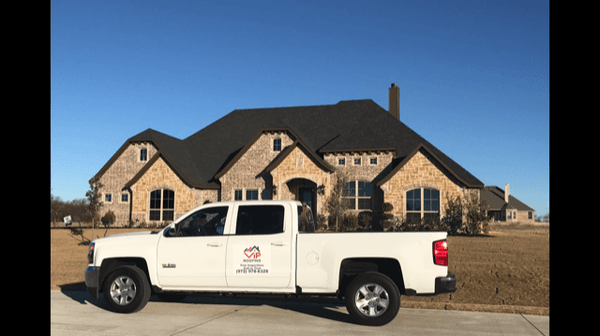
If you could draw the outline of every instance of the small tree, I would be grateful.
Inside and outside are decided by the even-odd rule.
[[[106,236],[106,234],[110,226],[111,225],[116,221],[116,217],[113,211],[111,210],[107,212],[101,219],[102,224],[104,225],[106,229],[104,235],[105,238]]]
[[[457,234],[461,228],[463,224],[462,218],[463,210],[462,197],[458,196],[456,198],[452,198],[447,192],[446,195],[446,203],[444,207],[444,217],[442,221],[444,222],[448,229],[448,233],[452,235]]]
[[[487,202],[481,200],[478,193],[474,192],[468,192],[465,196],[464,206],[465,212],[465,219],[466,219],[464,227],[465,233],[469,235],[486,234],[489,232],[489,218],[487,215],[489,208],[486,203]]]
[[[90,186],[90,190],[86,191],[86,195],[88,202],[88,207],[87,209],[92,219],[92,241],[94,236],[95,220],[97,215],[103,205],[101,201],[101,196],[100,189],[104,186],[99,180],[99,178],[95,177],[89,181]]]
[[[489,219],[487,215],[489,208],[485,201],[480,200],[479,195],[475,192],[466,192],[463,196],[459,196],[452,198],[448,193],[446,196],[446,204],[444,208],[444,217],[441,221],[447,226],[449,234],[463,233],[468,235],[487,234],[489,230]]]
[[[62,208],[62,207],[64,203],[60,197],[56,196],[54,196],[51,192],[51,222],[53,227],[57,226],[56,225],[56,222],[61,220],[60,215]]]
[[[344,191],[346,184],[350,181],[347,173],[338,169],[333,177],[332,189],[330,194],[326,201],[325,207],[330,217],[330,221],[334,226],[333,230],[336,232],[340,232],[340,225],[344,219],[348,206],[344,197]]]

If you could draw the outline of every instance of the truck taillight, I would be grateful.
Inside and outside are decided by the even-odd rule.
[[[94,253],[95,243],[90,243],[89,247],[88,258],[88,262],[89,264],[93,264],[93,257]]]
[[[448,245],[446,240],[441,240],[439,241],[435,241],[433,244],[433,251],[434,263],[437,265],[442,265],[447,266],[448,264]]]

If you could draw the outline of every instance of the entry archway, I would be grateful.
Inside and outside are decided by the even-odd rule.
[[[317,184],[310,180],[303,178],[295,178],[287,182],[287,187],[290,193],[294,198],[292,199],[298,200],[305,203],[311,207],[313,213],[317,215]]]

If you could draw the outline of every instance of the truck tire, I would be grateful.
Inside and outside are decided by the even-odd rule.
[[[151,293],[151,289],[145,274],[141,269],[135,266],[126,265],[120,267],[108,275],[104,283],[103,291],[105,300],[111,310],[121,313],[132,313],[140,310],[148,303]]]
[[[390,278],[383,274],[375,272],[368,272],[357,276],[348,286],[345,294],[347,310],[352,318],[359,323],[364,325],[379,326],[384,325],[392,321],[396,316],[400,307],[400,294],[398,288]]]

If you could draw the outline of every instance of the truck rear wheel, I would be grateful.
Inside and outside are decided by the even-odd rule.
[[[105,300],[110,308],[115,312],[124,313],[132,313],[140,310],[146,305],[149,300],[151,292],[145,273],[136,266],[122,266],[111,273],[105,280],[103,291]]]
[[[398,288],[390,278],[383,274],[375,272],[369,272],[357,276],[348,286],[346,292],[346,306],[349,313],[352,318],[361,324],[367,325],[378,326],[384,325],[392,321],[396,316],[400,307],[400,294]]]

